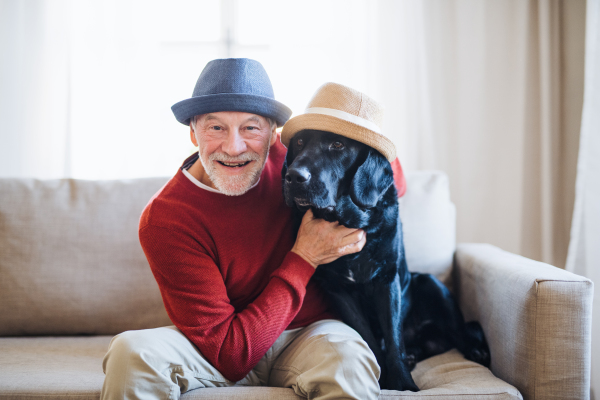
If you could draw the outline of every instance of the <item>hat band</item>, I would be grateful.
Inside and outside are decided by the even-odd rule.
[[[328,108],[320,107],[312,107],[305,110],[305,114],[318,114],[332,116],[351,123],[355,124],[379,134],[381,134],[381,130],[379,126],[373,122],[349,113],[340,110]]]

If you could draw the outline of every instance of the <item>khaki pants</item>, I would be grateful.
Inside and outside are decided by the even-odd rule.
[[[236,385],[284,387],[292,388],[296,394],[309,399],[377,399],[379,394],[378,380],[380,369],[373,354],[357,332],[340,321],[322,320],[303,328],[284,331],[253,370],[238,383],[229,381],[201,355],[197,348],[175,326],[152,329],[125,332],[113,338],[103,362],[103,368],[106,375],[100,400],[133,399],[178,399],[181,394],[190,390],[208,387],[224,387]]]

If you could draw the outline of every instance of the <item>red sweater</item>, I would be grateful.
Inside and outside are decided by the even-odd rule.
[[[264,355],[284,330],[306,326],[319,320],[336,317],[328,310],[328,303],[314,282],[309,282],[315,270],[299,256],[290,251],[294,244],[291,209],[285,205],[282,193],[281,170],[286,150],[278,140],[272,148],[258,185],[241,196],[228,196],[199,188],[179,171],[150,201],[141,215],[139,233],[140,241],[158,285],[170,319],[199,349],[203,356],[229,380],[237,381],[245,377]],[[403,186],[403,176],[400,171],[398,183]],[[187,159],[186,164],[197,158],[196,154]]]

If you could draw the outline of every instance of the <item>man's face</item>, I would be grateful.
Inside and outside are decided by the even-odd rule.
[[[268,156],[270,146],[274,144],[277,139],[275,128],[271,128],[267,119],[258,115],[240,112],[216,112],[197,116],[194,130],[190,131],[192,142],[199,147],[199,157],[206,174],[215,187],[226,195],[236,196],[246,193],[258,180]]]

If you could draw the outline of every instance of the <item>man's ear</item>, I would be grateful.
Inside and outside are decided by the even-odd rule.
[[[270,146],[273,146],[279,139],[279,135],[276,131],[276,125],[272,130],[271,138],[270,142]]]
[[[197,139],[195,135],[194,129],[190,126],[190,138],[194,146],[198,147],[198,143]]]
[[[366,159],[358,169],[351,183],[350,192],[350,196],[353,202],[362,208],[370,208],[375,207],[381,197],[393,183],[393,172],[389,161],[380,153],[374,149],[370,149]]]

